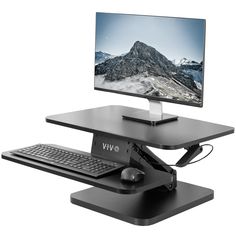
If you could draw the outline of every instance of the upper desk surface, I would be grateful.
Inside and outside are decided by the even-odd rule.
[[[155,126],[152,126],[123,119],[122,115],[131,113],[129,112],[139,111],[139,109],[121,106],[107,106],[84,110],[49,116],[46,119],[47,122],[64,126],[90,132],[99,134],[108,135],[145,145],[165,149],[177,149],[187,147],[193,145],[219,137],[230,134],[234,132],[234,128],[232,127],[216,124],[198,120],[180,117],[175,121]]]

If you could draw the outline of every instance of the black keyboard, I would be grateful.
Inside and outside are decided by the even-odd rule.
[[[78,151],[70,151],[66,149],[55,147],[52,145],[41,144],[37,144],[37,145],[15,150],[11,152],[15,155],[26,158],[49,164],[58,167],[81,174],[85,174],[91,177],[97,178],[112,172],[121,168],[125,166],[124,164],[106,160],[98,158],[82,152]]]

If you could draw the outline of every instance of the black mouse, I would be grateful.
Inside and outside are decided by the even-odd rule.
[[[144,172],[136,168],[130,167],[126,168],[121,172],[121,180],[134,183],[141,181],[144,178],[145,174]]]

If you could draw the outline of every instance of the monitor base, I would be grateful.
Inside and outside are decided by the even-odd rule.
[[[172,191],[160,191],[159,188],[135,194],[120,194],[94,187],[71,194],[71,202],[75,204],[95,211],[115,218],[123,221],[137,225],[150,225],[170,217],[208,201],[214,199],[214,191],[210,189],[178,181],[176,189]]]
[[[149,111],[141,111],[143,112],[138,112],[131,114],[126,115],[122,115],[123,119],[129,120],[133,121],[150,125],[154,126],[157,125],[169,122],[176,121],[178,120],[178,116],[176,116],[168,114],[163,113],[161,116],[155,115],[150,115]]]
[[[178,118],[178,116],[175,116],[168,114],[163,113],[162,102],[152,100],[148,100],[149,104],[149,110],[145,110],[134,112],[128,114],[124,114],[122,115],[123,119],[129,120],[133,121],[150,125],[154,126],[165,123],[173,121],[176,121]]]

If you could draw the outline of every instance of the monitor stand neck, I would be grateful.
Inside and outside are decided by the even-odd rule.
[[[149,111],[150,117],[157,117],[161,118],[163,116],[163,112],[162,103],[158,101],[151,100],[147,100],[149,101]]]
[[[128,114],[123,114],[123,119],[129,120],[137,122],[143,123],[154,126],[165,123],[173,121],[175,121],[179,118],[176,116],[175,116],[163,113],[162,110],[162,103],[157,101],[151,100],[149,100],[149,109],[148,111],[142,110],[131,112]]]

